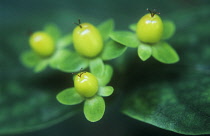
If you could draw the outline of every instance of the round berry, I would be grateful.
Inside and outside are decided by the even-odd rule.
[[[74,29],[73,34],[73,41],[75,50],[80,54],[86,57],[94,57],[98,55],[102,50],[103,46],[103,40],[101,35],[97,28],[92,25],[88,23],[84,23],[80,24],[76,24],[79,25]]]
[[[53,54],[55,49],[54,41],[50,35],[44,32],[35,32],[35,33],[31,35],[29,41],[30,45],[33,50],[34,51],[38,54],[43,57],[47,57]]]
[[[151,44],[159,42],[162,36],[163,30],[163,24],[161,18],[155,13],[158,13],[154,11],[152,12],[149,10],[151,12],[145,15],[139,20],[137,24],[137,28],[136,32],[138,37],[140,41],[147,43],[151,43]]]
[[[92,74],[88,72],[82,72],[78,74],[77,74],[75,78],[74,79],[74,85],[77,92],[82,96],[86,97],[90,97],[94,96],[97,92],[99,87],[97,78]]]

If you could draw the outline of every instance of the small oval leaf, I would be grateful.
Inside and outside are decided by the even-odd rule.
[[[66,59],[64,58],[69,55],[69,51],[62,49],[63,50],[58,50],[52,57],[50,60],[50,66],[53,68],[57,68],[60,63],[61,63],[62,59]]]
[[[175,63],[179,61],[179,57],[175,50],[167,43],[165,42],[158,42],[160,43],[151,46],[152,48],[152,56],[159,61],[163,63],[170,64]]]
[[[52,36],[52,37],[56,42],[58,40],[61,34],[61,33],[57,25],[52,23],[53,24],[48,24],[44,27],[44,31],[48,33],[48,34]]]
[[[99,78],[103,75],[104,71],[104,64],[102,60],[100,59],[102,58],[97,58],[95,59],[90,61],[90,72],[97,77],[99,77]]]
[[[115,31],[117,32],[112,32],[110,35],[111,39],[113,39],[115,41],[128,47],[136,48],[139,44],[139,41],[135,33],[134,33],[127,31]]]
[[[74,52],[70,52],[69,50],[69,52],[65,54],[60,56],[61,57],[57,64],[56,68],[62,71],[67,72],[76,72],[80,70],[81,68],[85,69],[88,66],[89,62],[88,60],[82,57],[76,53]]]
[[[140,59],[144,61],[148,59],[148,57],[149,59],[152,54],[152,50],[151,45],[146,45],[148,44],[141,43],[138,48],[138,55]]]
[[[113,68],[109,65],[105,65],[105,67],[103,75],[99,78],[98,77],[99,83],[100,86],[104,86],[108,84],[110,81],[112,77],[113,73]]]
[[[44,60],[44,59],[38,63],[34,68],[34,72],[41,72],[42,71],[48,66],[49,62],[48,60]]]
[[[111,40],[112,41],[107,42],[105,45],[101,56],[103,60],[108,60],[113,59],[118,57],[124,53],[126,51],[127,47],[121,44]]]
[[[131,24],[130,26],[129,24],[129,29],[135,32],[136,32],[137,26],[137,24]]]
[[[68,105],[73,105],[81,103],[84,99],[84,97],[83,97],[76,92],[75,88],[69,88],[67,89],[66,89],[57,94],[56,98],[61,104]]]
[[[37,54],[32,51],[26,51],[21,54],[21,58],[20,58],[22,63],[27,67],[31,68],[32,67],[33,67],[39,63],[40,63],[41,59]]]
[[[104,97],[109,96],[113,93],[114,89],[112,86],[106,86],[104,87],[100,87],[98,93],[98,95]]]
[[[103,98],[99,96],[95,96],[91,98],[85,100],[84,107],[84,113],[87,120],[91,122],[95,122],[100,120],[103,116],[105,111],[105,103]]]
[[[163,28],[164,26],[162,38],[164,40],[168,39],[173,36],[174,32],[175,34],[176,27],[174,23],[172,21],[168,20],[164,20],[163,23]]]
[[[58,48],[63,48],[71,44],[72,42],[72,34],[67,34],[69,35],[64,35],[66,36],[62,37],[58,40],[57,47]]]
[[[99,30],[103,38],[103,40],[107,40],[109,37],[110,32],[112,32],[114,28],[114,21],[112,19],[108,19],[110,20],[107,20],[101,23],[98,27]]]

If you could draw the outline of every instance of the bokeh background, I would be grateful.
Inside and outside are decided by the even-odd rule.
[[[96,123],[91,123],[86,120],[81,112],[73,116],[71,110],[59,104],[54,97],[57,92],[65,88],[70,87],[72,76],[55,70],[51,70],[36,74],[34,74],[32,70],[24,68],[19,59],[20,54],[25,50],[29,49],[28,44],[29,32],[33,31],[40,30],[48,23],[53,23],[57,24],[64,34],[71,32],[75,26],[73,23],[79,18],[84,22],[90,22],[96,25],[109,18],[113,18],[115,22],[115,30],[128,30],[128,25],[137,22],[141,16],[147,13],[146,8],[155,8],[160,12],[163,19],[173,20],[177,27],[176,35],[170,41],[173,47],[177,48],[179,54],[184,54],[186,49],[194,47],[201,43],[208,45],[209,34],[210,14],[210,1],[206,0],[199,1],[197,0],[157,0],[153,1],[143,0],[90,0],[64,0],[60,1],[56,0],[1,0],[0,3],[0,89],[0,128],[2,132],[11,132],[19,126],[24,126],[22,133],[28,127],[24,124],[30,125],[30,121],[32,124],[36,121],[39,126],[29,132],[21,134],[9,134],[16,136],[81,136],[85,135],[90,136],[137,136],[141,135],[146,136],[152,135],[161,136],[167,136],[171,135],[176,136],[182,135],[159,128],[130,118],[120,112],[123,98],[127,96],[119,91],[127,91],[122,88],[115,93],[113,97],[107,99],[108,103],[105,115],[102,120]],[[50,120],[50,125],[42,123],[42,118]],[[115,76],[111,84],[117,84],[118,77]],[[179,49],[180,46],[186,46]],[[53,120],[59,118],[55,121]]]

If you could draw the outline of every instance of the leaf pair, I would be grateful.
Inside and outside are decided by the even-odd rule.
[[[111,66],[107,65],[104,65],[103,61],[99,58],[97,58],[93,60],[90,63],[90,69],[91,73],[95,75],[97,78],[99,82],[100,87],[101,86],[104,86],[109,83],[113,74],[113,70]]]
[[[110,33],[112,33],[112,32],[114,28],[114,21],[112,19],[108,19],[110,20],[105,21],[102,23],[97,27],[99,30],[104,40],[104,48],[100,56],[103,60],[110,60],[118,57],[124,53],[126,50],[128,48],[114,41],[109,39]]]
[[[179,57],[175,50],[167,43],[165,42],[160,42],[154,45],[148,45],[143,43],[139,45],[138,50],[138,55],[140,59],[144,61],[151,57],[152,56],[157,60],[163,63],[169,64],[178,62],[179,61]]]

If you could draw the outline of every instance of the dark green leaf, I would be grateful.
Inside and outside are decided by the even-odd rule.
[[[134,31],[135,32],[136,32],[137,26],[137,24],[133,24],[129,25],[130,30]]]
[[[115,31],[117,32],[112,32],[110,35],[111,38],[115,41],[119,43],[128,47],[136,48],[139,44],[140,43],[135,33],[127,31]]]
[[[178,62],[179,61],[179,57],[175,50],[167,43],[165,42],[161,42],[157,44],[151,46],[152,48],[152,56],[159,61],[163,63],[169,64]]]
[[[57,65],[57,69],[58,69],[65,72],[76,72],[80,70],[81,68],[85,69],[88,65],[88,63],[89,63],[87,59],[86,59],[74,52],[70,52],[70,51],[63,56],[62,57]]]
[[[132,96],[128,96],[123,109],[123,112],[127,115],[133,118],[141,121],[146,122],[161,128],[179,133],[190,135],[210,134],[210,88],[210,80],[209,75],[198,73],[195,74],[196,71],[188,72],[189,73],[184,72],[178,80],[170,80],[166,78],[165,80],[160,82],[155,84],[149,84],[145,87],[140,86]]]
[[[95,59],[90,61],[90,72],[97,77],[99,77],[99,78],[103,76],[104,71],[105,67],[103,61],[102,62],[101,58],[97,58]]]
[[[104,40],[107,40],[109,37],[110,32],[112,32],[114,28],[114,21],[111,19],[107,20],[106,21],[101,23],[98,27],[99,30]]]
[[[66,89],[62,91],[58,94],[57,95],[56,97],[59,102],[65,105],[73,105],[81,103],[83,100],[84,102],[84,97],[83,97],[76,92],[75,88],[70,88]]]
[[[21,73],[19,74],[17,72],[15,77],[19,75],[21,76],[17,78],[13,78],[14,81],[11,80],[6,83],[1,83],[0,88],[1,89],[0,102],[1,111],[0,114],[0,135],[4,135],[9,134],[17,135],[17,133],[22,133],[29,132],[42,129],[51,126],[60,122],[68,118],[73,116],[77,111],[71,107],[64,106],[55,100],[55,90],[53,87],[49,87],[53,90],[49,90],[37,83],[37,81],[32,83],[29,81],[35,78],[35,76],[27,76],[26,77],[27,73],[24,69],[24,75],[22,69],[21,71],[15,71]],[[17,66],[16,69],[17,70]]]
[[[168,39],[173,36],[174,32],[175,34],[176,27],[174,23],[172,21],[168,20],[164,20],[163,23],[163,28],[164,26],[162,38],[163,39],[165,40]]]
[[[105,44],[103,51],[101,55],[102,59],[105,60],[110,60],[118,57],[124,53],[126,51],[127,47],[121,44],[111,40],[112,41],[107,42],[107,44]]]
[[[151,45],[146,44],[142,43],[141,43],[138,48],[138,55],[140,58],[140,59],[144,61],[148,59],[148,57],[149,59],[152,54],[152,50]]]
[[[109,96],[113,93],[114,89],[112,86],[103,86],[105,87],[100,87],[98,93],[98,95],[104,97]]]
[[[103,98],[99,96],[95,96],[91,98],[85,100],[84,107],[84,113],[87,120],[91,122],[95,122],[100,120],[103,116],[105,111],[105,103]]]

